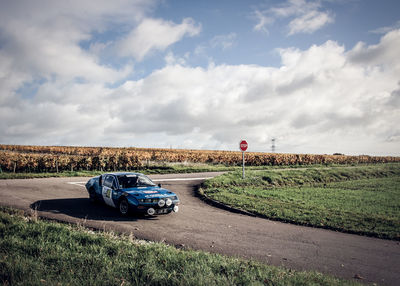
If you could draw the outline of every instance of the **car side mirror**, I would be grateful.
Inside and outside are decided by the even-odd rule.
[[[159,182],[158,187],[161,188],[161,184]]]

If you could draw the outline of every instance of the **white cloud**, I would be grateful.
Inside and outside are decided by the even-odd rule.
[[[116,46],[117,52],[122,56],[131,56],[140,61],[150,52],[154,50],[164,50],[169,46],[181,40],[185,35],[194,36],[201,32],[201,26],[196,24],[191,18],[185,18],[180,25],[172,22],[159,19],[148,19],[143,20],[135,29],[130,32],[128,36],[121,40]]]
[[[273,23],[273,18],[266,16],[262,11],[256,10],[254,13],[254,15],[258,23],[252,28],[256,31],[262,31],[268,33],[268,31],[267,26]]]
[[[102,33],[112,25],[119,25],[123,23],[127,25],[133,25],[142,18],[153,5],[153,1],[140,1],[119,0],[111,2],[106,0],[96,1],[61,1],[40,0],[36,1],[1,1],[0,21],[0,103],[8,105],[16,105],[21,95],[18,90],[36,81],[53,82],[60,81],[72,83],[79,81],[106,84],[121,80],[132,72],[132,67],[127,65],[118,69],[102,64],[100,58],[95,54],[81,47],[82,42],[92,40],[92,32]]]
[[[301,15],[306,13],[310,11],[314,11],[320,9],[321,5],[320,1],[316,1],[298,0],[288,0],[288,1],[284,3],[277,6],[270,8],[271,13],[279,17],[289,17],[295,15]]]
[[[218,35],[213,37],[210,42],[211,47],[215,48],[219,47],[223,50],[225,50],[231,48],[235,43],[236,37],[237,39],[237,34],[232,32],[233,33],[231,33],[224,35]]]
[[[89,77],[89,80],[103,80],[107,78],[113,80],[118,78],[114,71],[100,64],[97,58],[88,53],[79,46],[80,42],[92,39],[91,32],[96,31],[100,32],[107,28],[111,23],[134,23],[143,17],[144,11],[146,11],[153,1],[149,1],[145,4],[141,1],[132,1],[120,0],[112,3],[108,1],[101,1],[97,2],[89,1],[56,2],[43,0],[44,1],[8,1],[2,4],[0,15],[0,34],[3,41],[2,51],[12,58],[14,68],[23,67],[27,72],[59,75],[64,76],[80,76]]]
[[[400,108],[397,104],[399,64],[399,59],[392,54],[392,65],[382,65],[386,58],[353,62],[352,57],[358,48],[347,51],[335,42],[329,41],[320,46],[315,45],[306,50],[290,49],[281,50],[282,66],[278,68],[245,65],[233,66],[224,65],[210,66],[206,69],[189,67],[175,64],[156,71],[149,76],[139,81],[132,81],[115,91],[115,94],[126,94],[114,103],[112,112],[117,118],[106,128],[107,132],[118,134],[129,134],[133,137],[158,135],[161,141],[177,146],[188,148],[212,147],[216,148],[235,149],[238,139],[246,137],[254,150],[269,151],[271,137],[277,138],[278,150],[286,152],[301,152],[330,153],[337,152],[357,154],[400,154],[398,138],[400,131],[397,123],[400,119]],[[375,48],[397,49],[397,41],[388,41],[387,37],[400,39],[399,33],[383,37],[381,41]],[[182,145],[185,140],[195,145]],[[136,112],[129,112],[134,105]]]
[[[333,23],[333,17],[329,13],[313,10],[296,18],[289,23],[289,35],[300,33],[312,33],[318,30],[322,27],[329,23]]]
[[[187,53],[185,58],[182,57],[179,57],[175,56],[172,52],[168,52],[166,56],[165,57],[165,61],[167,65],[174,65],[178,64],[184,66],[182,65],[186,65],[186,58],[190,56]]]
[[[277,152],[349,153],[386,154],[400,155],[400,129],[398,125],[400,118],[399,89],[400,59],[397,51],[400,44],[400,30],[389,31],[375,46],[361,43],[349,50],[334,41],[312,46],[304,50],[293,48],[278,49],[282,62],[279,68],[256,65],[217,65],[212,63],[206,68],[188,66],[187,55],[182,57],[167,48],[184,37],[199,34],[200,26],[188,18],[179,24],[159,19],[148,18],[146,12],[149,7],[141,2],[117,2],[123,6],[114,7],[110,1],[105,1],[106,8],[85,2],[74,8],[60,2],[42,1],[38,7],[28,0],[23,6],[16,1],[10,1],[11,9],[0,10],[0,143],[99,145],[223,149],[237,149],[238,139],[247,138],[251,151],[270,151],[270,138],[277,138]],[[126,47],[126,54],[140,60],[153,51],[167,51],[165,58],[166,65],[142,78],[135,73],[135,78],[125,79],[132,69],[127,63],[119,70],[103,63],[100,56],[105,50],[115,48],[114,39],[109,42],[92,42],[94,30],[100,33],[115,24],[126,28],[125,38],[119,44]],[[318,20],[318,13],[323,13],[319,2],[289,1],[275,9],[274,16],[300,18],[316,29],[325,20]],[[236,36],[215,38],[215,47],[228,48]],[[32,94],[24,95],[21,90],[27,85],[37,90]],[[206,53],[208,47],[200,46],[194,54]],[[82,41],[89,41],[91,46],[86,49],[81,46]],[[29,16],[23,16],[27,8]]]
[[[367,64],[373,67],[378,68],[383,65],[387,68],[392,68],[399,69],[398,62],[393,60],[398,54],[398,48],[400,45],[400,29],[391,31],[382,37],[380,43],[376,45],[372,45],[368,46],[364,43],[360,42],[349,52],[349,58],[353,63]]]
[[[388,26],[382,27],[369,31],[370,33],[381,34],[385,34],[393,30],[400,29],[400,20],[391,26]]]
[[[118,0],[111,2],[107,0],[93,1],[63,1],[39,0],[37,1],[2,1],[0,6],[0,137],[4,142],[17,143],[25,140],[44,144],[48,140],[68,144],[68,140],[63,141],[63,138],[78,136],[81,127],[87,130],[104,120],[104,115],[98,115],[99,108],[89,115],[82,115],[80,110],[97,102],[105,102],[100,98],[108,92],[102,86],[125,78],[133,70],[128,64],[119,70],[103,64],[97,56],[81,47],[82,41],[90,41],[94,32],[101,33],[108,29],[110,25],[136,25],[152,7],[155,1],[142,1]],[[29,86],[33,89],[24,95],[21,90]]]
[[[286,2],[262,11],[256,9],[255,13],[258,23],[254,26],[254,30],[259,31],[268,31],[267,27],[278,19],[292,18],[288,25],[288,35],[292,35],[300,33],[312,33],[320,29],[326,25],[334,22],[334,15],[327,11],[321,11],[322,6],[320,1],[293,0],[289,0]]]
[[[269,151],[271,137],[277,138],[277,150],[281,152],[300,152],[362,154],[389,154],[400,155],[399,136],[400,107],[398,103],[400,62],[395,51],[399,45],[400,31],[394,31],[382,37],[379,44],[368,46],[359,44],[347,52],[344,47],[332,41],[303,50],[291,48],[279,50],[283,64],[278,68],[249,65],[211,65],[207,68],[184,66],[171,52],[169,64],[142,79],[127,81],[119,88],[104,88],[101,84],[87,83],[76,83],[70,84],[60,81],[44,83],[39,89],[37,96],[29,101],[20,99],[17,105],[0,107],[0,137],[8,143],[51,144],[72,144],[162,147],[237,149],[237,141],[241,138],[247,138],[252,150]]]

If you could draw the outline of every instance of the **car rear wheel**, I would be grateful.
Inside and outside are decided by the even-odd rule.
[[[124,198],[120,200],[119,205],[119,210],[120,214],[124,216],[128,215],[129,211],[129,206],[128,201]]]
[[[96,199],[95,190],[91,188],[89,191],[89,199],[91,203],[95,203],[96,201]]]

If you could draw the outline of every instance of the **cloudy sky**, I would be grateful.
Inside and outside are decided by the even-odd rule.
[[[250,151],[271,152],[271,138],[276,138],[276,152],[293,153],[400,155],[400,0],[264,0],[238,1],[130,0],[64,1],[42,0],[0,0],[0,143],[11,144],[147,147],[237,150],[239,139],[247,139]]]

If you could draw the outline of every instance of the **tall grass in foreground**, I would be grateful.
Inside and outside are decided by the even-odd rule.
[[[204,185],[201,191],[208,197],[230,206],[250,212],[268,218],[294,223],[327,228],[349,232],[399,240],[400,236],[400,164],[389,164],[385,165],[358,166],[329,168],[315,168],[283,170],[249,171],[245,180],[241,179],[241,172],[235,172],[226,174],[208,181]]]
[[[257,262],[226,257],[219,255],[189,250],[182,250],[160,243],[151,243],[135,240],[130,236],[117,236],[111,233],[95,233],[82,228],[58,223],[38,220],[34,217],[26,217],[14,210],[0,208],[0,282],[4,285],[355,285],[356,283],[335,278],[315,272],[299,272],[281,268],[269,266]]]

